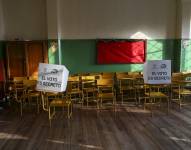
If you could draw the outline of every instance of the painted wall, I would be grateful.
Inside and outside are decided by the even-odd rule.
[[[180,53],[180,40],[176,40],[177,32],[177,5],[175,0],[124,0],[95,0],[97,1],[83,0],[79,1],[73,0],[58,0],[57,17],[58,17],[57,26],[58,31],[61,36],[61,43],[62,63],[67,66],[71,73],[96,72],[137,71],[142,71],[142,64],[130,64],[98,65],[96,62],[96,43],[97,39],[117,39],[144,38],[149,39],[147,43],[147,60],[156,59],[172,59],[172,68],[175,72],[179,70],[180,58],[175,55]],[[56,54],[51,58],[58,59]]]
[[[176,54],[180,53],[180,49],[179,40],[175,40],[176,36],[177,21],[176,12],[176,0],[93,0],[82,0],[78,1],[74,0],[55,0],[54,3],[50,0],[19,0],[15,1],[11,0],[2,0],[5,31],[5,36],[6,40],[18,39],[23,40],[31,39],[35,40],[48,38],[53,39],[60,37],[61,41],[62,63],[65,64],[72,73],[86,72],[121,71],[142,71],[142,65],[130,65],[126,64],[120,65],[96,65],[96,39],[103,38],[118,38],[122,39],[137,38],[148,38],[147,49],[147,59],[173,59],[173,69],[177,71],[180,57]],[[55,52],[50,49],[49,58],[51,57],[51,63],[58,63],[58,51]],[[48,47],[52,47],[50,43]]]
[[[36,40],[45,39],[47,38],[46,19],[46,0],[2,0],[3,7],[3,11],[5,23],[5,36],[6,40],[12,40],[16,39],[23,40]]]
[[[57,39],[58,37],[58,16],[57,18],[58,12],[58,6],[57,4],[58,0],[46,0],[47,7],[46,11],[47,15],[47,33],[48,39]]]
[[[4,33],[5,35],[4,28],[4,22],[3,11],[2,0],[0,0],[0,40],[4,40]]]
[[[154,39],[175,38],[176,22],[176,0],[113,0],[82,0],[78,1],[74,0],[60,0],[59,14],[61,38],[64,39],[85,39],[108,38],[129,38],[136,33],[143,34],[150,38]]]
[[[130,72],[138,71],[142,71],[143,67],[142,64],[122,64],[102,65],[98,65],[96,62],[96,56],[97,58],[96,51],[96,44],[97,40],[91,39],[93,40],[63,40],[61,41],[62,53],[62,64],[66,65],[72,75],[73,73],[94,72],[113,72],[132,71]],[[179,68],[179,63],[178,58],[175,57],[177,56],[179,49],[177,48],[178,46],[178,42],[181,40],[176,40],[170,39],[166,40],[160,39],[156,39],[158,40],[148,40],[147,43],[147,60],[155,60],[168,59],[172,60],[172,70],[176,72]]]
[[[86,39],[109,38],[131,38],[131,36],[137,33],[145,36],[139,38],[148,37],[155,39],[175,38],[176,22],[176,1],[174,0],[124,0],[82,0],[78,1],[74,0],[55,0],[54,3],[50,0],[2,0],[5,29],[5,36],[7,40],[20,39],[20,40],[35,39],[35,40],[42,39],[46,39],[48,34],[48,39],[55,39],[56,35],[61,35],[61,39]]]
[[[191,26],[191,1],[187,0],[182,0],[182,4],[181,2],[182,8],[182,15],[181,13],[182,17],[180,18],[182,18],[181,23],[182,21],[182,31],[181,38],[191,38],[191,28],[190,30]]]

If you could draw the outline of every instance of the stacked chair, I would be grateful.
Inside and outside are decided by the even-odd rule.
[[[144,84],[143,77],[140,73],[129,73],[125,72],[115,73],[109,72],[107,73],[91,73],[71,75],[69,76],[67,88],[66,92],[62,93],[38,92],[35,90],[36,84],[36,78],[18,77],[14,77],[12,81],[10,81],[10,89],[9,96],[13,98],[13,100],[19,104],[20,111],[20,115],[23,116],[23,105],[28,103],[30,107],[32,101],[36,103],[37,113],[39,113],[41,104],[44,110],[48,112],[49,121],[51,127],[51,121],[56,113],[57,107],[67,110],[67,118],[71,118],[72,115],[73,103],[81,104],[82,109],[84,107],[88,108],[93,105],[96,106],[97,110],[101,110],[107,108],[111,108],[116,112],[117,101],[117,97],[121,105],[125,104],[134,103],[136,107],[140,105],[145,108],[149,108],[151,111],[151,115],[153,115],[154,109],[156,107],[162,108],[165,104],[167,113],[169,112],[169,107],[170,103],[178,104],[179,108],[186,103],[186,97],[190,96],[191,94],[189,83],[191,83],[190,78],[191,74],[176,73],[172,74],[172,85],[154,85]]]
[[[145,97],[144,108],[145,108],[149,107],[151,111],[151,116],[153,116],[153,113],[154,107],[160,107],[160,109],[163,105],[165,101],[166,105],[166,109],[167,107],[166,111],[168,115],[169,111],[169,104],[170,100],[169,102],[170,96],[170,85],[162,85],[158,84],[160,85],[149,85],[145,86],[145,94],[143,94],[147,97]]]
[[[191,104],[187,99],[190,95],[191,97],[191,92],[190,87],[191,81],[190,79],[191,75],[189,74],[178,73],[174,73],[173,75],[172,73],[172,78],[173,82],[171,86],[171,103],[176,104],[180,107],[179,108],[180,110],[182,106],[185,105]]]
[[[23,108],[25,104],[28,104],[28,106],[31,106],[32,102],[32,101],[36,101],[37,111],[38,114],[39,112],[40,102],[39,97],[40,99],[40,92],[38,92],[35,90],[36,84],[36,80],[30,80],[26,77],[13,77],[13,79],[14,80],[10,81],[10,89],[12,89],[8,92],[11,94],[9,94],[11,99],[18,104],[19,104],[20,110],[20,116],[24,115],[23,114]]]
[[[83,96],[83,92],[81,88],[80,78],[81,77],[77,75],[75,76],[70,76],[68,81],[67,90],[67,94],[70,98],[72,101],[77,102],[82,104],[82,107],[84,102]]]
[[[116,110],[116,92],[114,86],[114,79],[112,78],[102,78],[98,80],[97,81],[98,95],[97,95],[99,103],[99,109],[106,108],[107,106],[112,107],[115,112]]]
[[[23,96],[25,92],[24,86],[23,84],[23,80],[27,80],[27,77],[14,77],[12,81],[10,81],[10,90],[11,88],[10,92],[12,96],[11,97],[15,103],[16,101],[17,105],[18,103],[20,107],[20,116],[24,115],[23,114],[23,102],[24,98]]]
[[[136,89],[134,85],[135,81],[135,77],[134,79],[133,76],[131,76],[126,73],[118,73],[116,74],[118,89],[119,89],[119,93],[121,97],[121,104],[123,105],[125,101],[127,102],[131,102],[132,99],[135,103],[136,104],[137,104],[136,93]]]
[[[24,102],[28,101],[29,105],[31,105],[33,101],[36,101],[37,113],[39,113],[40,109],[40,92],[36,91],[36,85],[37,81],[35,80],[23,80],[23,85],[25,90],[23,94],[23,98]]]
[[[42,102],[43,110],[48,112],[49,122],[51,128],[51,121],[54,117],[56,113],[56,108],[60,108],[64,110],[65,107],[67,110],[67,117],[70,118],[71,118],[72,114],[72,102],[69,96],[64,93],[53,93],[55,96],[56,94],[59,96],[54,97],[56,98],[50,99],[48,98],[50,93],[42,92],[41,97],[42,95]]]
[[[91,102],[95,102],[97,104],[97,108],[99,107],[98,105],[97,94],[98,92],[97,87],[96,76],[92,75],[89,75],[85,76],[81,76],[81,84],[83,93],[83,97],[84,103],[85,101],[87,105],[85,106],[89,107],[89,103]]]

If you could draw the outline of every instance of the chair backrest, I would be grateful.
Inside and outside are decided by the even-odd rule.
[[[82,90],[88,88],[95,88],[96,86],[96,76],[90,75],[92,76],[82,76],[81,78],[81,82]]]
[[[27,80],[27,77],[13,77],[13,82],[22,82],[23,80]]]
[[[134,77],[141,75],[141,72],[128,72],[128,75]]]
[[[119,72],[121,73],[116,73],[116,76],[117,80],[122,78],[126,78],[129,77],[128,73],[126,72]]]
[[[28,89],[35,90],[36,84],[37,84],[37,80],[23,80],[23,86]]]
[[[113,93],[111,94],[115,95],[114,80],[110,79],[100,79],[96,81],[98,82],[97,83],[98,93]]]
[[[95,76],[93,75],[89,75],[87,76],[81,76],[81,80],[82,82],[85,81],[94,81],[95,80]]]
[[[170,93],[170,84],[161,84],[157,85],[149,85],[149,92],[159,92],[166,93],[168,96]]]
[[[23,88],[23,81],[28,79],[26,78],[28,77],[13,77],[14,88],[16,89],[21,88]]]
[[[120,79],[119,83],[120,87],[124,86],[129,87],[134,87],[135,80],[130,78],[125,78],[127,79]]]
[[[27,79],[27,77],[13,77],[13,88],[15,97],[17,100],[23,95],[25,91],[23,81]]]
[[[96,84],[97,86],[96,82],[97,84],[96,80],[91,80],[87,81],[83,81],[81,82],[82,88],[82,90],[89,88],[96,88]]]
[[[189,81],[191,81],[191,73],[190,72],[186,72],[184,73],[183,74],[184,80]]]
[[[101,79],[109,79],[113,80],[115,76],[115,73],[111,72],[105,72],[101,74]]]
[[[183,73],[179,72],[175,72],[177,73],[172,73],[172,81],[180,81],[184,80],[184,76]]]
[[[80,82],[78,81],[68,81],[67,88],[66,90],[68,94],[69,93],[76,91],[74,92],[78,91],[82,91],[81,90]]]
[[[97,72],[90,72],[89,75],[92,76],[90,75],[97,76],[101,75],[101,73]]]
[[[114,80],[110,79],[101,79],[97,80],[97,86],[114,86]]]
[[[79,83],[80,79],[80,76],[69,76],[68,81],[78,81]]]
[[[134,84],[135,85],[144,85],[144,80],[143,76],[141,76],[136,78],[135,77]]]
[[[41,97],[43,109],[44,111],[48,111],[49,107],[49,103],[47,94],[45,92],[41,92]]]
[[[134,81],[135,81],[133,77],[128,75],[127,73],[118,73],[116,74],[117,82],[119,84],[117,84],[120,89],[122,86],[133,87],[134,85]]]
[[[27,79],[32,80],[38,80],[38,76],[29,76],[29,78]]]
[[[69,76],[68,81],[67,88],[67,92],[68,90],[79,89],[80,87],[80,76]]]

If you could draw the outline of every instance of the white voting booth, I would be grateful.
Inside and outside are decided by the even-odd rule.
[[[170,84],[171,82],[171,60],[150,60],[152,61],[148,61],[144,63],[144,72],[143,70],[144,83],[149,84]]]
[[[68,78],[69,72],[67,68],[63,65],[59,65],[51,64],[40,63],[39,65],[38,72],[38,79],[36,88],[38,91],[53,92],[62,92],[66,90]]]

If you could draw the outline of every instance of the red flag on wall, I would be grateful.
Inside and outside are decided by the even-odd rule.
[[[145,56],[146,42],[143,40],[139,41],[98,41],[97,45],[97,49],[98,53],[97,54],[97,58],[98,64],[114,64],[119,63],[117,64],[134,63],[144,63],[145,61]]]

